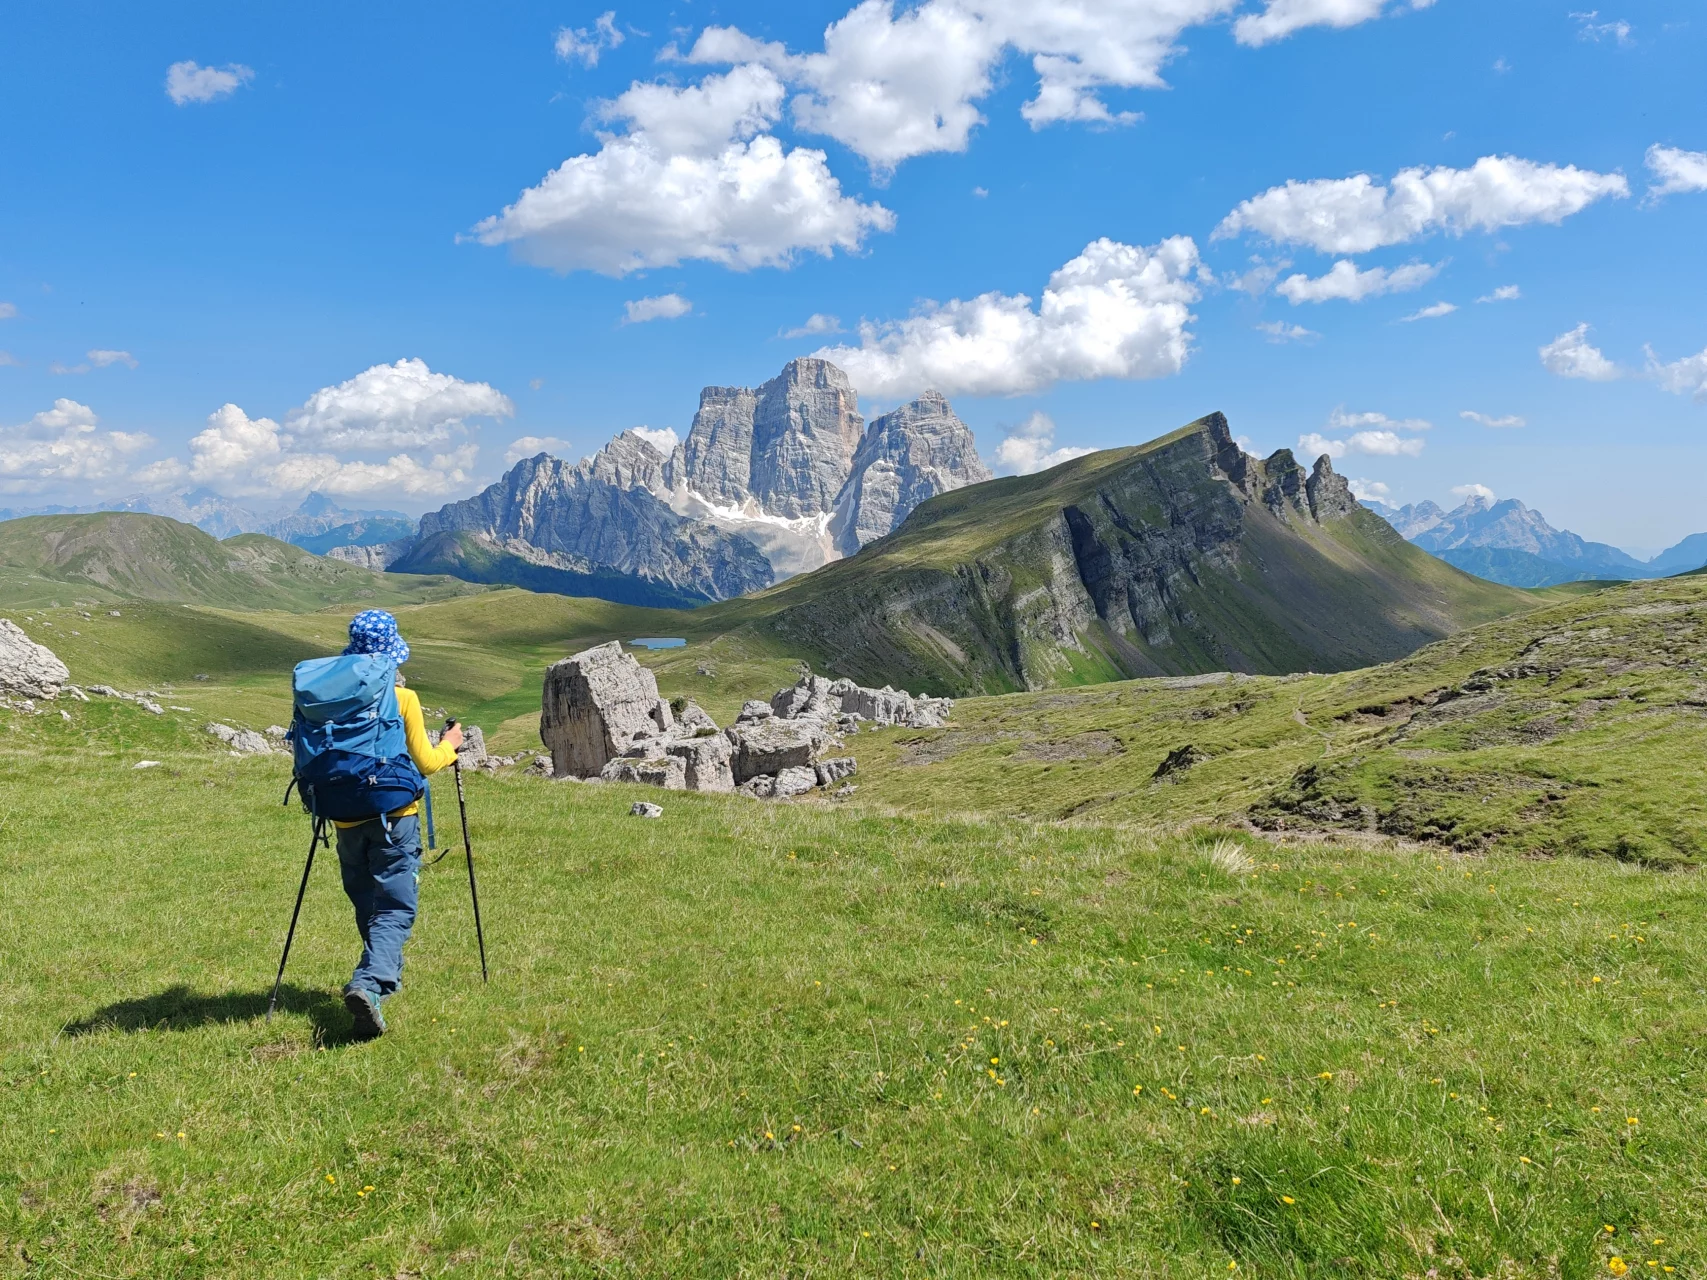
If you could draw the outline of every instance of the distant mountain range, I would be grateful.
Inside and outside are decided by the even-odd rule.
[[[990,478],[969,429],[935,391],[866,424],[857,408],[857,394],[844,371],[824,360],[796,359],[761,387],[706,387],[687,439],[667,455],[638,432],[623,432],[591,458],[572,464],[544,453],[522,461],[483,493],[425,515],[410,536],[328,549],[331,556],[371,568],[455,576],[638,604],[676,606],[741,596],[847,555],[895,530],[921,501]]]
[[[181,494],[159,495],[140,494],[95,506],[53,506],[25,509],[0,509],[0,521],[32,516],[125,512],[166,516],[224,540],[244,533],[261,533],[320,555],[336,546],[381,543],[414,533],[415,521],[398,511],[345,510],[324,494],[312,491],[296,508],[287,511],[257,512],[203,487]]]
[[[1650,560],[1644,562],[1609,544],[1588,541],[1571,532],[1554,529],[1541,514],[1515,499],[1495,500],[1473,494],[1460,507],[1448,512],[1432,501],[1395,508],[1372,500],[1364,503],[1409,541],[1469,573],[1511,586],[1540,587],[1575,581],[1636,579],[1669,576],[1707,565],[1707,534],[1694,534]]]

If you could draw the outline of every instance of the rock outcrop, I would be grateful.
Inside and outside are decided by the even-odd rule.
[[[236,755],[274,754],[276,745],[265,735],[252,729],[240,728],[217,722],[205,725],[205,732],[223,742]]]
[[[609,762],[626,754],[637,738],[659,736],[671,721],[668,704],[659,699],[655,675],[622,649],[620,642],[614,641],[582,651],[547,668],[542,698],[541,739],[552,756],[554,773],[579,777],[598,776]]]
[[[613,642],[574,655],[548,668],[542,702],[541,738],[550,750],[553,776],[648,785],[667,790],[740,793],[763,798],[788,797],[843,781],[857,770],[853,758],[826,754],[867,716],[860,706],[886,717],[882,723],[940,726],[952,703],[889,689],[873,690],[808,674],[795,685],[777,692],[769,703],[749,700],[736,722],[721,732],[708,714],[690,700],[671,705],[659,698],[654,674]]]
[[[347,545],[332,547],[324,553],[327,557],[377,572],[387,571],[407,556],[417,543],[417,536],[403,538],[372,545]]]
[[[942,394],[930,390],[912,402],[872,421],[852,460],[847,481],[838,497],[829,532],[836,551],[843,556],[855,554],[863,545],[893,532],[920,503],[936,495],[992,479],[992,474],[978,456],[971,430],[957,417]]]
[[[71,677],[68,668],[50,649],[31,640],[24,630],[8,619],[0,619],[0,697],[36,700],[54,699]]]

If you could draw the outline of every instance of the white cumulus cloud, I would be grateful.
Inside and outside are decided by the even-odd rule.
[[[1337,408],[1329,417],[1327,430],[1344,434],[1336,438],[1315,432],[1303,434],[1299,440],[1300,452],[1309,457],[1327,454],[1334,458],[1359,455],[1381,457],[1417,457],[1424,451],[1425,441],[1418,433],[1430,430],[1431,424],[1423,419],[1394,419],[1380,412],[1349,413]]]
[[[1646,165],[1656,181],[1650,184],[1647,194],[1649,199],[1658,199],[1670,194],[1694,192],[1707,190],[1707,152],[1691,151],[1655,144],[1648,148],[1645,158]]]
[[[1257,330],[1265,334],[1271,343],[1306,342],[1314,341],[1322,337],[1319,332],[1310,330],[1298,324],[1275,321],[1260,322],[1257,326]]]
[[[1354,497],[1361,501],[1372,501],[1385,502],[1391,495],[1390,487],[1386,483],[1362,478],[1352,478],[1347,482]]]
[[[328,452],[303,449],[275,420],[264,418],[251,419],[238,405],[228,403],[209,415],[206,428],[190,441],[191,459],[185,473],[196,484],[209,486],[231,496],[275,496],[316,490],[342,496],[397,492],[414,497],[443,495],[465,487],[471,480],[477,448],[471,443],[422,459],[403,451],[378,460],[342,459]]]
[[[0,319],[8,319],[16,317],[18,313],[18,308],[14,303],[7,301],[0,301]]]
[[[1484,304],[1518,300],[1522,297],[1521,289],[1517,284],[1497,286],[1491,293],[1476,298],[1477,304]]]
[[[1407,323],[1427,319],[1440,318],[1458,311],[1457,305],[1446,301],[1441,301],[1423,308],[1416,312],[1401,318],[1401,322]]]
[[[1479,483],[1471,483],[1452,487],[1449,492],[1453,495],[1466,500],[1476,499],[1485,505],[1492,505],[1496,499],[1496,494],[1490,487]]]
[[[510,399],[486,383],[463,381],[451,375],[433,372],[421,359],[402,359],[391,365],[376,365],[339,384],[318,390],[299,408],[287,415],[286,425],[296,441],[324,447],[361,449],[414,448],[440,443],[464,429],[470,419],[510,417],[515,411]]]
[[[615,25],[615,11],[607,11],[598,17],[591,28],[572,29],[567,27],[560,28],[555,36],[554,47],[558,58],[565,61],[578,61],[587,68],[595,68],[603,51],[616,48],[623,43],[625,36]]]
[[[1489,415],[1471,410],[1464,410],[1459,413],[1462,419],[1478,423],[1486,427],[1498,429],[1519,428],[1526,426],[1526,419],[1517,415]]]
[[[817,336],[839,334],[843,331],[839,318],[825,313],[814,313],[800,326],[783,331],[779,336],[786,339],[795,339],[808,336]]]
[[[223,67],[201,66],[191,59],[174,63],[168,69],[165,83],[166,93],[175,105],[182,106],[193,103],[206,103],[230,96],[254,77],[254,70],[241,64],[229,64]]]
[[[1408,242],[1439,231],[1457,235],[1540,222],[1556,224],[1600,199],[1628,197],[1630,187],[1624,176],[1505,156],[1486,156],[1464,169],[1414,167],[1399,172],[1387,186],[1366,173],[1343,179],[1293,180],[1243,202],[1217,226],[1215,239],[1253,232],[1275,242],[1304,244],[1326,253],[1352,254]]]
[[[39,412],[22,425],[0,428],[0,494],[38,493],[59,485],[96,485],[123,477],[134,455],[153,442],[147,434],[99,430],[97,414],[88,406],[67,398],[58,398],[50,409]]]
[[[94,367],[102,369],[119,363],[130,369],[138,368],[138,362],[127,350],[92,349],[85,354]]]
[[[1104,126],[1136,123],[1138,113],[1110,108],[1100,95],[1104,89],[1163,88],[1162,68],[1179,50],[1179,37],[1188,28],[1222,19],[1236,8],[1239,0],[930,0],[896,14],[893,0],[865,0],[826,28],[821,51],[791,54],[781,43],[760,41],[732,27],[708,27],[685,56],[689,62],[765,64],[798,90],[791,106],[797,126],[835,138],[883,172],[912,157],[931,152],[966,150],[971,133],[984,119],[977,104],[994,90],[1001,60],[1010,50],[1030,58],[1038,89],[1020,110],[1033,129],[1070,121]]]
[[[637,324],[662,319],[666,320],[679,318],[692,312],[692,302],[678,294],[672,293],[626,301],[623,324]]]
[[[1610,381],[1622,376],[1624,371],[1588,341],[1589,324],[1583,323],[1540,348],[1539,355],[1544,368],[1558,376],[1595,381]]]
[[[1414,263],[1391,269],[1378,267],[1360,270],[1350,259],[1340,259],[1323,276],[1313,278],[1301,273],[1289,276],[1276,287],[1276,291],[1294,305],[1340,300],[1360,301],[1368,297],[1415,290],[1434,278],[1442,268],[1438,264]]]
[[[926,303],[904,320],[860,326],[860,344],[826,347],[814,353],[843,367],[862,395],[891,400],[934,387],[945,394],[1008,395],[1034,393],[1059,382],[1111,377],[1129,379],[1164,377],[1179,373],[1190,352],[1191,305],[1199,298],[1200,259],[1194,241],[1179,235],[1147,248],[1100,238],[1053,274],[1035,308],[1030,296],[987,293],[971,299]]]
[[[1032,474],[1096,451],[1085,447],[1056,447],[1054,443],[1055,422],[1043,412],[1037,411],[1012,429],[997,446],[994,457],[995,470],[1003,474]]]
[[[632,433],[644,440],[665,457],[669,457],[680,443],[680,437],[673,428],[655,428],[640,426],[631,429]]]
[[[1651,378],[1664,390],[1678,395],[1689,394],[1697,401],[1707,401],[1707,348],[1697,354],[1669,363],[1660,362],[1652,349],[1647,348],[1646,376]]]
[[[507,448],[504,461],[506,468],[514,466],[518,461],[545,453],[560,457],[567,456],[571,444],[568,440],[552,436],[534,436],[530,435],[517,438]]]
[[[764,130],[779,119],[784,90],[777,76],[762,66],[742,66],[688,88],[640,83],[599,110],[605,120],[625,122],[626,133],[601,135],[600,151],[571,157],[505,209],[475,225],[473,237],[486,245],[507,245],[524,261],[561,271],[588,269],[614,276],[698,258],[736,269],[790,266],[800,253],[857,252],[870,232],[892,230],[895,216],[882,206],[843,195],[820,150],[788,148]]]
[[[1234,24],[1234,35],[1239,43],[1249,46],[1259,46],[1288,36],[1300,29],[1315,26],[1345,28],[1381,17],[1383,10],[1383,0],[1267,0],[1263,11],[1240,17]],[[1410,0],[1410,7],[1416,9],[1429,7],[1434,0]]]

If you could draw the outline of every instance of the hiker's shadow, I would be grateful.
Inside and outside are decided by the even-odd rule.
[[[270,993],[230,992],[214,995],[200,993],[180,983],[155,994],[112,1003],[64,1027],[64,1035],[75,1037],[107,1031],[134,1032],[148,1030],[183,1031],[214,1023],[253,1021],[266,1015]],[[306,1015],[313,1026],[315,1043],[333,1047],[354,1041],[353,1022],[341,1002],[323,990],[309,990],[287,983],[280,988],[277,1012]]]

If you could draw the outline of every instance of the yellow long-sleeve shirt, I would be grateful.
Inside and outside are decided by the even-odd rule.
[[[400,713],[403,718],[408,749],[413,762],[425,778],[454,763],[457,750],[445,744],[434,745],[428,738],[419,696],[412,690],[404,686],[398,686],[395,691]],[[420,806],[418,800],[386,816],[393,819],[418,813]],[[335,822],[336,827],[345,828],[364,825],[356,820]]]

